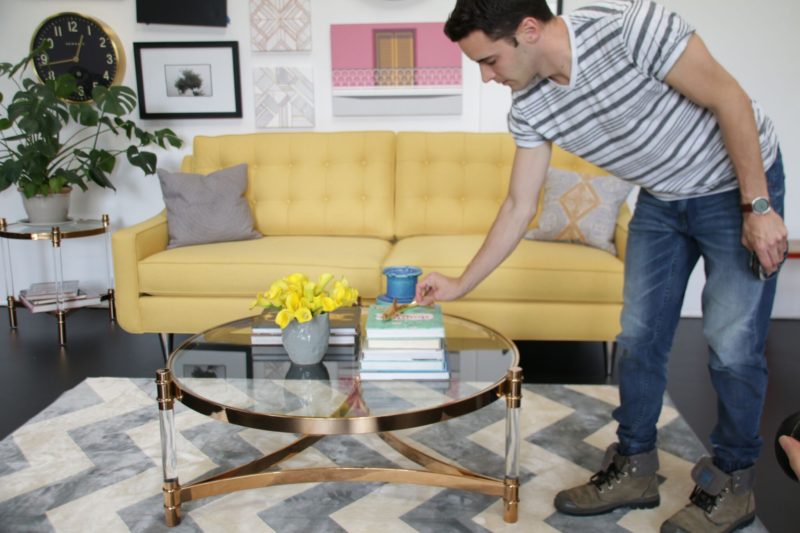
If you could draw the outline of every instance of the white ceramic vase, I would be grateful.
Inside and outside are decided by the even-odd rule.
[[[282,331],[282,342],[291,361],[298,365],[311,365],[319,363],[323,358],[328,348],[329,337],[330,333],[329,316],[326,312],[305,323],[300,323],[293,319]]]
[[[28,198],[20,191],[23,201],[23,205],[28,216],[28,221],[33,224],[41,224],[60,223],[68,220],[68,215],[70,199],[71,187],[66,187],[59,192],[46,195],[38,195]]]

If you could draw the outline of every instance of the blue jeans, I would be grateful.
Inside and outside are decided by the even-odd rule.
[[[630,226],[625,268],[624,303],[621,320],[622,331],[618,338],[620,406],[614,411],[621,454],[632,455],[653,450],[656,444],[656,424],[660,413],[667,380],[667,361],[689,277],[700,256],[704,259],[706,282],[702,293],[703,329],[709,348],[709,371],[718,399],[718,420],[711,436],[715,462],[722,471],[730,472],[751,466],[759,455],[762,444],[758,431],[767,385],[767,372],[764,350],[776,285],[776,277],[765,282],[757,279],[748,267],[749,251],[741,245],[740,191],[735,190],[694,199],[664,202],[644,191],[640,194]],[[767,172],[768,187],[773,209],[783,216],[784,175],[780,151],[777,159]]]

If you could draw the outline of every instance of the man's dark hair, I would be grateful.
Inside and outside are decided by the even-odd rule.
[[[554,16],[545,0],[458,0],[445,25],[444,32],[451,41],[457,42],[466,37],[475,30],[482,30],[491,40],[498,40],[504,38],[512,38],[522,20],[527,17],[532,17],[545,22],[551,20]]]

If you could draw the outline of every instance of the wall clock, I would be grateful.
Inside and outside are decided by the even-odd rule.
[[[92,100],[92,89],[97,85],[109,86],[122,80],[125,69],[125,54],[121,43],[114,31],[97,19],[76,13],[66,12],[54,15],[44,20],[34,33],[31,43],[32,52],[45,43],[45,49],[33,59],[34,70],[42,81],[55,78],[64,73],[70,73],[77,79],[78,87],[68,100],[79,102],[86,102]]]

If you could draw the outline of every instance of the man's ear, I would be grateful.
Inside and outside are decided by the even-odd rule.
[[[517,28],[516,37],[519,42],[523,42],[529,44],[535,44],[540,39],[543,22],[533,17],[525,17],[520,23]]]

